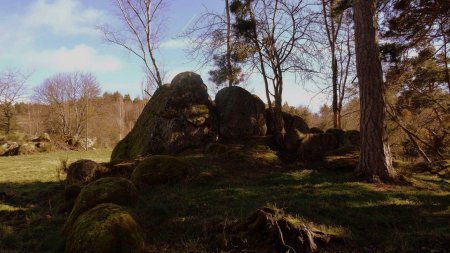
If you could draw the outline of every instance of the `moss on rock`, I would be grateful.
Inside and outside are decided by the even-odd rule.
[[[118,253],[142,253],[146,252],[143,233],[141,228],[137,222],[135,216],[127,209],[118,205],[110,203],[101,204],[86,212],[77,219],[67,236],[65,253],[109,253],[113,252]]]
[[[33,144],[35,143],[25,143],[21,145],[20,145],[18,149],[18,155],[28,155],[37,153],[37,150],[35,145]]]
[[[132,182],[124,178],[108,177],[106,178],[102,178],[93,182],[82,188],[76,200],[73,208],[67,220],[65,227],[65,231],[69,230],[73,223],[82,213],[99,204],[104,203],[113,203],[121,205],[128,205],[133,203],[137,200],[138,192],[136,188]]]
[[[221,137],[225,139],[238,140],[245,138],[256,136],[265,136],[267,132],[267,128],[265,114],[265,105],[262,100],[241,87],[234,86],[224,88],[218,92],[215,98],[216,107],[219,121],[219,132]]]
[[[321,133],[319,134],[308,134],[302,141],[298,150],[298,154],[301,159],[305,161],[318,161],[322,160],[327,153],[337,148],[338,142],[335,136],[331,134],[327,133]]]
[[[107,168],[91,160],[78,160],[70,165],[67,170],[67,176],[66,180],[67,184],[72,184],[83,185],[87,184],[91,182],[97,178],[102,174],[106,173],[108,170]]]
[[[164,85],[157,89],[139,117],[132,131],[121,141],[117,145],[112,152],[111,161],[133,159],[142,156],[147,156],[153,154],[175,154],[190,148],[201,146],[216,139],[216,126],[213,113],[213,104],[207,92],[207,89],[200,76],[191,72],[184,72],[176,76],[172,81],[170,85]]]
[[[131,179],[136,186],[142,187],[159,184],[174,183],[186,180],[191,176],[192,170],[189,164],[178,158],[173,156],[163,155],[156,155],[148,158],[141,162],[134,170],[131,176]]]
[[[311,129],[310,127],[309,133],[316,134],[324,133],[323,130],[319,129],[321,128],[316,127],[312,127]]]

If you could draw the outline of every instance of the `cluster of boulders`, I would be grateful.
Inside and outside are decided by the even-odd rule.
[[[51,150],[53,146],[50,136],[46,133],[44,133],[26,142],[19,142],[4,140],[0,140],[0,156],[8,156],[27,155],[36,153],[47,152]]]
[[[136,216],[129,208],[138,200],[138,191],[134,184],[128,179],[119,177],[107,177],[108,168],[102,165],[89,160],[80,160],[71,164],[67,169],[67,174],[65,196],[67,201],[73,200],[73,206],[64,227],[63,232],[66,237],[65,252],[71,253],[82,252],[94,252],[98,253],[117,252],[145,252],[144,234]]]
[[[131,175],[124,177],[114,176],[113,170],[117,167],[108,167],[90,160],[80,160],[73,163],[66,169],[67,175],[66,181],[65,196],[67,202],[71,202],[70,213],[63,228],[63,232],[66,237],[65,253],[88,252],[104,253],[111,252],[145,252],[144,233],[136,216],[131,209],[139,196],[139,189],[145,189],[153,185],[178,183],[191,179],[194,172],[189,164],[176,157],[165,155],[155,155],[139,161],[133,167]]]
[[[114,149],[111,160],[127,160],[151,155],[176,154],[190,148],[199,147],[218,140],[240,140],[251,137],[269,135],[274,133],[272,115],[261,99],[240,87],[230,87],[224,88],[217,93],[214,101],[209,97],[206,86],[199,75],[191,72],[185,72],[176,76],[170,84],[164,85],[157,90],[144,109],[133,129]],[[283,113],[284,129],[284,139],[282,145],[289,152],[295,154],[301,159],[307,161],[314,161],[319,160],[328,152],[349,145],[359,146],[359,133],[355,131],[344,132],[338,129],[330,129],[325,132],[316,128],[309,128],[307,124],[301,117],[287,113]]]

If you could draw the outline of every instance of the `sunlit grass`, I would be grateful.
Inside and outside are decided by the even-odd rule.
[[[47,182],[53,182],[58,181],[56,169],[60,165],[62,160],[66,160],[70,163],[80,159],[90,159],[99,162],[109,162],[111,151],[110,149],[98,149],[100,150],[78,151],[62,151],[21,156],[0,157],[0,182],[30,182],[34,181]]]

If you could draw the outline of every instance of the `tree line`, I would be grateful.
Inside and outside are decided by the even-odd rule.
[[[48,133],[63,146],[65,142],[74,146],[80,140],[88,139],[95,139],[97,147],[112,147],[130,131],[146,103],[147,99],[132,98],[128,95],[123,95],[118,92],[101,94],[101,88],[94,75],[90,73],[77,72],[69,73],[60,73],[48,78],[33,89],[31,96],[25,98],[25,83],[28,76],[24,76],[20,71],[7,71],[0,74],[1,99],[0,104],[0,129],[7,137],[15,131],[19,131],[27,134],[31,137],[44,133]]]

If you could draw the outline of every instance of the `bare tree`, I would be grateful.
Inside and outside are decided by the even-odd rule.
[[[310,3],[306,0],[255,0],[251,1],[245,0],[234,0],[231,7],[233,12],[236,16],[235,28],[240,36],[239,37],[244,39],[249,47],[247,51],[248,57],[248,63],[261,74],[264,81],[267,101],[273,115],[274,127],[278,141],[282,145],[284,137],[284,125],[281,112],[282,110],[282,97],[284,85],[284,77],[285,73],[289,72],[304,76],[311,73],[311,59],[314,59],[315,46],[313,42],[314,26],[316,17],[310,8]]]
[[[331,61],[331,76],[333,123],[334,128],[341,128],[341,115],[343,102],[347,85],[353,79],[350,77],[351,71],[350,71],[353,55],[352,39],[351,26],[351,16],[350,9],[342,11],[338,9],[339,0],[320,0],[322,5],[323,23],[326,32],[327,44],[330,53]]]
[[[370,180],[381,180],[388,181],[396,178],[396,172],[392,165],[391,154],[387,139],[386,122],[385,123],[386,113],[385,90],[383,80],[383,76],[381,64],[379,56],[378,33],[376,10],[377,1],[354,0],[353,5],[355,29],[357,73],[360,90],[361,117],[360,121],[361,135],[361,154],[358,169],[358,171]]]
[[[224,11],[220,12],[207,9],[204,10],[181,35],[181,37],[189,40],[191,46],[187,50],[188,55],[192,58],[200,62],[200,66],[211,65],[215,66],[209,73],[211,81],[216,84],[217,88],[224,86],[231,86],[241,84],[245,76],[240,66],[241,60],[241,44],[239,43],[231,23],[231,16],[229,0],[224,0]]]
[[[87,131],[88,113],[88,105],[89,101],[99,95],[100,89],[95,77],[89,73],[74,72],[70,73],[58,74],[45,80],[42,84],[34,89],[34,97],[38,102],[49,106],[48,125],[49,131],[64,136],[73,136],[80,137],[83,131]]]
[[[162,32],[161,25],[161,12],[165,5],[165,0],[114,0],[114,4],[118,8],[120,19],[124,27],[122,30],[115,30],[106,25],[100,27],[106,41],[121,46],[139,58],[143,62],[148,81],[158,87],[163,86],[163,81],[160,68],[157,62],[155,54],[158,44],[158,39],[157,35]]]
[[[10,70],[0,74],[0,109],[2,118],[0,125],[3,131],[8,135],[12,130],[13,125],[13,121],[15,114],[15,110],[14,106],[22,96],[25,90],[25,85],[27,81],[31,74],[25,74],[18,70]]]

